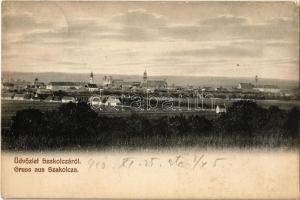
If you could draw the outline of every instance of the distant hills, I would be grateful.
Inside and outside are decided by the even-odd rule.
[[[225,77],[191,76],[153,76],[149,75],[147,79],[160,80],[166,80],[169,85],[188,86],[186,85],[199,86],[216,87],[220,87],[220,86],[229,88],[237,86],[240,82],[247,82],[255,84],[254,78],[234,77]],[[49,72],[2,72],[2,79],[7,80],[13,79],[18,80],[32,81],[36,78],[40,79],[39,80],[47,83],[53,81],[80,81],[87,82],[89,79],[89,73],[71,73]],[[259,85],[276,85],[282,88],[296,88],[298,85],[298,81],[292,80],[272,79],[268,79],[260,78],[258,82]],[[142,75],[110,75],[115,79],[120,79],[134,81],[142,81]],[[102,83],[103,79],[106,74],[94,74],[94,79],[95,83],[100,84]]]

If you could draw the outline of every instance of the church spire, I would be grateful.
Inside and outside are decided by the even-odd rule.
[[[147,74],[146,68],[143,75],[143,82],[147,82],[147,77],[148,79]]]
[[[94,75],[92,71],[90,75],[89,83],[92,84],[94,83]]]

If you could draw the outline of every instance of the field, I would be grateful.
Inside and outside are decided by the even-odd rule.
[[[16,113],[18,111],[31,108],[36,109],[38,109],[42,111],[46,111],[58,109],[58,107],[63,104],[59,102],[30,101],[30,100],[26,101],[8,100],[2,100],[1,103],[1,120],[2,128],[9,128],[11,121],[12,118]],[[181,114],[185,115],[186,116],[196,115],[200,116],[204,116],[211,119],[217,117],[218,115],[214,112],[209,111],[203,112],[199,112],[194,110],[188,111],[187,110],[182,112],[176,111],[142,111],[144,112],[139,111],[138,113],[142,116],[148,117],[151,118],[157,118],[163,116],[177,116]],[[133,112],[128,110],[122,111],[114,111],[110,110],[112,111],[106,111],[98,112],[99,116],[118,117],[126,117],[130,116]]]
[[[269,109],[265,109],[253,101],[242,101],[236,102],[229,106],[227,112],[221,115],[211,111],[168,111],[164,110],[150,111],[127,111],[108,111],[95,112],[85,103],[71,104],[25,101],[2,101],[2,147],[9,149],[38,150],[47,149],[81,149],[91,148],[95,149],[122,148],[138,149],[143,148],[165,148],[178,147],[223,148],[234,147],[243,148],[264,147],[273,148],[284,147],[293,148],[297,146],[300,117],[298,109],[294,108],[286,110],[270,106],[273,101],[264,101],[264,107],[270,107]],[[19,111],[26,108],[34,108],[38,110],[28,110],[20,112],[11,127],[11,118]],[[286,103],[281,105],[292,106]]]
[[[52,102],[32,101],[27,101],[7,100],[1,100],[1,127],[3,128],[7,128],[10,126],[11,120],[12,117],[15,116],[16,112],[22,110],[31,108],[38,109],[42,111],[44,111],[56,109],[62,104],[60,103],[56,102]]]
[[[15,115],[17,111],[30,108],[38,109],[42,111],[54,110],[58,108],[63,103],[58,102],[32,101],[28,100],[19,101],[15,100],[1,100],[1,122],[2,128],[8,128],[11,122],[11,118]],[[182,112],[177,110],[175,111],[150,111],[138,112],[140,116],[152,118],[156,118],[164,116],[170,116],[168,117],[181,115],[188,116],[195,115],[200,116],[204,116],[209,119],[213,119],[219,116],[215,112],[209,111],[195,111],[192,106],[191,112],[184,108]],[[271,106],[276,106],[281,109],[286,110],[290,109],[294,106],[300,108],[300,101],[291,101],[269,100],[257,100],[256,103],[262,107],[267,108]],[[117,117],[115,116],[122,117],[128,117],[134,112],[127,110],[123,111],[105,111],[99,112],[99,116]],[[237,100],[216,99],[215,102],[216,105],[221,105],[225,103],[228,107]],[[204,103],[209,104],[211,100],[205,100]],[[199,107],[201,107],[201,100],[199,103]]]

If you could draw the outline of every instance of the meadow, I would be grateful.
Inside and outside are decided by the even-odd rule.
[[[220,115],[214,115],[214,118],[208,118],[204,115],[191,114],[189,115],[180,114],[176,115],[157,115],[153,117],[134,112],[132,112],[126,116],[106,115],[100,115],[84,103],[75,104],[71,103],[59,105],[57,104],[51,104],[51,109],[43,107],[44,111],[34,108],[24,109],[18,110],[12,118],[8,129],[2,128],[2,148],[9,150],[66,150],[71,149],[75,150],[94,149],[108,149],[117,148],[134,149],[153,148],[153,149],[178,147],[189,148],[197,147],[204,148],[258,148],[262,147],[273,148],[296,148],[299,143],[299,125],[300,117],[299,110],[295,107],[288,110],[284,110],[272,105],[268,108],[264,108],[251,101],[240,101],[234,103],[229,107],[227,112]],[[15,109],[21,108],[16,106]]]
[[[11,120],[13,116],[15,116],[17,111],[20,111],[26,109],[37,109],[43,111],[48,111],[58,109],[58,107],[63,103],[57,102],[52,102],[36,101],[24,100],[20,101],[16,100],[3,100],[2,98],[1,103],[1,125],[2,129],[5,128],[9,128],[11,124]]]
[[[32,101],[28,100],[16,101],[18,100],[9,100],[1,99],[1,122],[2,128],[6,129],[9,128],[12,122],[11,120],[13,116],[15,116],[17,111],[31,108],[41,110],[42,112],[47,111],[56,110],[63,104],[60,102]],[[195,105],[191,101],[191,111],[188,111],[186,107],[182,107],[182,111],[180,113],[177,107],[175,107],[176,111],[168,110],[153,111],[139,112],[141,116],[156,118],[164,116],[170,116],[168,117],[177,116],[181,114],[186,116],[190,116],[195,115],[200,116],[204,116],[209,119],[213,119],[219,116],[215,114],[216,113],[211,111],[205,112],[199,112],[195,111]],[[256,103],[260,106],[267,109],[271,106],[275,106],[283,110],[289,110],[294,107],[300,108],[300,101],[292,101],[270,100],[256,100]],[[122,116],[123,117],[128,117],[135,111],[129,110],[125,108],[125,111],[117,112],[113,109],[106,109],[106,111],[100,112],[98,114],[103,116],[114,117]],[[214,101],[215,105],[224,105],[231,106],[233,103],[239,101],[237,100],[215,99]],[[204,103],[206,109],[211,109],[211,100],[205,98]],[[199,107],[201,110],[201,101],[199,101],[198,109]],[[181,103],[186,103],[183,98]],[[174,97],[174,102],[178,102],[177,101]]]

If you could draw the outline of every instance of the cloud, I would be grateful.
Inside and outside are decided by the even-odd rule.
[[[112,28],[108,28],[104,26],[99,25],[94,22],[86,21],[82,22],[70,23],[69,22],[68,27],[58,27],[54,30],[48,30],[37,32],[32,32],[23,34],[18,40],[14,41],[14,43],[21,44],[21,43],[34,44],[58,45],[67,45],[71,46],[79,44],[88,44],[88,41],[93,42],[98,39],[102,39],[109,38],[113,38],[117,31],[117,30]]]
[[[243,47],[233,46],[229,45],[231,46],[221,46],[210,48],[196,49],[184,50],[174,51],[167,53],[168,55],[172,56],[193,57],[214,57],[218,58],[223,57],[258,57],[263,55],[263,49],[261,48],[251,48]]]
[[[275,20],[277,21],[272,20],[267,22],[263,24],[249,25],[244,25],[238,28],[232,29],[230,33],[235,37],[244,38],[255,40],[283,40],[297,38],[298,36],[298,32],[296,28],[297,27],[295,21],[290,20],[286,21],[282,21],[279,19]]]
[[[73,65],[79,66],[83,66],[84,67],[88,64],[84,62],[80,62],[68,61],[60,61],[62,62],[57,62],[57,64],[62,65],[68,65],[75,66]]]
[[[221,15],[203,19],[192,19],[189,23],[177,24],[173,23],[164,16],[141,9],[129,10],[123,13],[115,15],[101,22],[95,18],[75,20],[68,20],[68,22],[64,27],[60,26],[55,26],[48,22],[35,19],[30,13],[9,15],[4,15],[4,26],[21,30],[32,30],[25,33],[20,37],[14,40],[15,43],[34,43],[50,45],[70,45],[94,43],[94,41],[99,41],[103,40],[114,41],[143,42],[171,40],[202,41],[209,41],[213,42],[220,41],[251,40],[257,40],[261,41],[270,40],[293,40],[293,37],[297,37],[297,23],[295,19],[287,18],[272,18],[266,21],[259,23],[253,23],[250,18],[240,16],[228,15]]]
[[[32,32],[26,33],[14,43],[28,43],[51,44],[68,44],[70,45],[78,43],[85,43],[89,41],[94,43],[95,40],[109,40],[134,41],[140,42],[158,40],[158,33],[155,29],[151,28],[144,27],[138,26],[125,26],[122,24],[101,24],[94,20],[79,20],[75,21],[69,21],[66,27],[57,27],[53,30],[47,30],[36,32]],[[145,14],[148,23],[154,23],[155,20],[150,21],[150,17]],[[156,15],[151,14],[152,18]]]
[[[210,18],[200,21],[199,22],[200,25],[217,26],[236,26],[246,24],[248,23],[248,19],[244,17],[229,15],[222,15],[212,18]]]
[[[150,28],[156,28],[161,27],[166,25],[167,20],[164,16],[156,14],[157,13],[150,13],[145,10],[141,9],[137,9],[135,10],[130,10],[125,13],[120,14],[115,16],[111,18],[110,22],[119,24],[125,26],[145,27]]]
[[[120,31],[119,39],[121,39],[127,41],[149,41],[156,40],[157,38],[157,34],[153,31],[148,29],[144,29],[136,27],[123,27]]]
[[[24,31],[35,31],[41,29],[47,29],[50,27],[52,27],[52,24],[46,21],[40,20],[35,18],[29,13],[23,13],[21,14],[4,14],[2,18],[3,28],[4,31],[7,32]]]
[[[254,23],[249,19],[237,16],[218,16],[202,20],[198,20],[197,23],[191,24],[182,24],[172,25],[166,26],[161,28],[161,34],[166,37],[173,38],[189,40],[205,41],[207,40],[211,41],[222,40],[242,40],[240,39],[249,40],[284,40],[293,38],[298,37],[297,22],[295,19],[283,18],[275,18],[259,23]]]
[[[208,30],[200,26],[196,25],[169,25],[171,26],[164,27],[160,30],[160,34],[165,37],[173,39],[177,39],[194,40],[206,40],[210,38],[213,39],[213,36],[211,35],[207,35]]]

